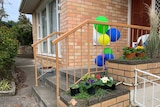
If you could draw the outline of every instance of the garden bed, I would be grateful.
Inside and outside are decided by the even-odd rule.
[[[15,82],[11,82],[11,89],[7,91],[0,91],[0,96],[14,96],[16,91],[16,89]]]
[[[135,65],[139,64],[152,63],[160,62],[160,58],[156,58],[154,59],[148,59],[134,60],[125,60],[119,59],[113,60],[109,60],[109,62],[114,63],[122,64]]]
[[[65,107],[69,107],[67,106],[71,105],[71,102],[70,101],[74,99],[77,101],[76,107],[94,107],[92,106],[100,107],[97,105],[102,105],[102,107],[104,107],[107,105],[105,104],[112,105],[118,105],[116,106],[124,105],[128,106],[129,104],[129,90],[125,88],[122,86],[117,86],[115,90],[113,90],[107,89],[97,93],[100,93],[98,94],[92,95],[87,98],[76,98],[76,96],[74,97],[70,96],[70,94],[66,93],[61,94],[60,99],[62,105],[63,102],[63,107],[64,107],[65,104]],[[112,103],[108,103],[111,101],[113,101]]]

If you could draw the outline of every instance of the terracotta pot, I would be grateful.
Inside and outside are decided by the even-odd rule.
[[[136,53],[136,56],[139,58],[143,58],[145,55],[144,51],[143,53]]]
[[[135,55],[135,53],[130,53],[132,54],[126,54],[125,57],[130,60],[133,59],[134,59]]]

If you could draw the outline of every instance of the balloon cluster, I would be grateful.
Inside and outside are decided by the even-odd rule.
[[[94,31],[96,31],[95,34],[97,35],[94,35],[94,41],[98,41],[98,44],[104,46],[108,45],[111,42],[109,41],[113,42],[117,42],[115,41],[119,40],[120,36],[120,32],[119,30],[115,28],[111,28],[107,25],[99,24],[94,24]],[[103,53],[99,55],[95,58],[95,64],[98,66],[103,66],[107,60],[114,59],[114,56],[111,48],[104,48]],[[102,16],[98,16],[96,19],[96,21],[104,22],[108,22],[108,19],[106,17]]]
[[[108,60],[114,59],[114,56],[111,48],[104,48],[103,53],[98,55],[95,59],[95,64],[98,66],[102,66],[106,64],[104,63]]]
[[[98,41],[99,44],[105,46],[109,44],[111,40],[111,42],[117,42],[115,41],[119,40],[120,36],[120,31],[116,28],[111,28],[107,25],[98,24],[94,24],[94,30],[97,31],[94,36],[96,36],[98,37],[94,39],[99,39],[94,41]],[[96,21],[104,22],[108,22],[108,19],[106,17],[102,16],[98,16],[96,19]]]

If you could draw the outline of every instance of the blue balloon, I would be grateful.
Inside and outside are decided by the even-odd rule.
[[[111,40],[111,42],[113,42],[117,41],[120,37],[120,31],[115,28],[111,28],[105,33],[108,34]]]
[[[112,54],[105,54],[105,58],[104,56],[105,61],[114,59],[114,55]]]
[[[98,66],[103,66],[105,63],[105,57],[104,59],[102,55],[98,55],[95,59],[95,64]]]

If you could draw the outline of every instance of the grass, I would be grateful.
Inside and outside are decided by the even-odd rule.
[[[78,99],[88,99],[92,97],[100,97],[108,93],[107,90],[106,90],[99,88],[97,90],[96,88],[96,93],[94,95],[90,95],[86,92],[81,90],[81,93],[75,95],[73,98]],[[69,95],[71,94],[69,93],[68,93]]]

